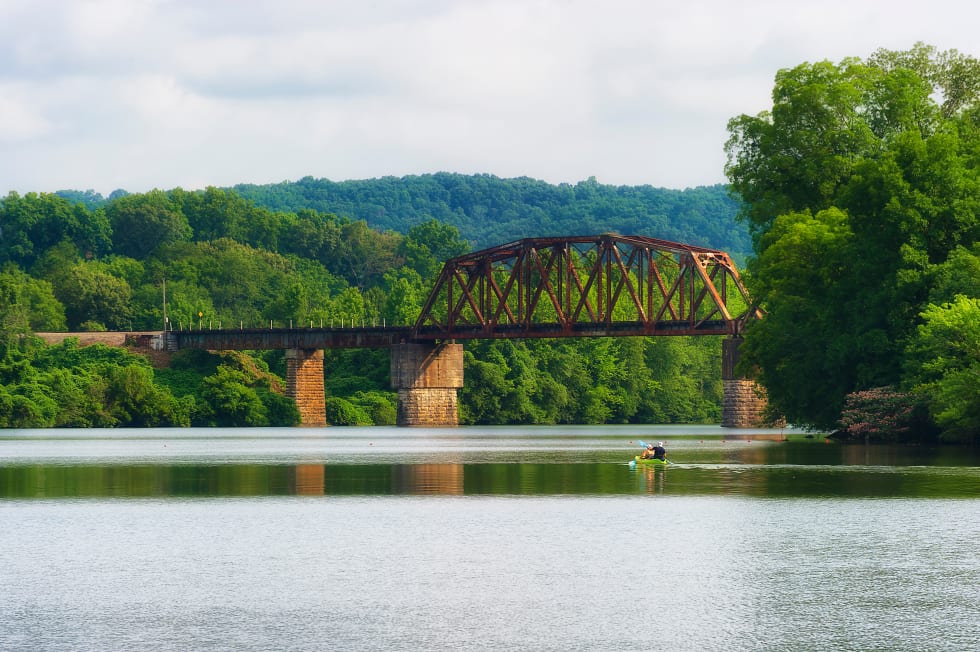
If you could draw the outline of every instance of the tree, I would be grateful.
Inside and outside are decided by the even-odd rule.
[[[88,255],[96,255],[106,252],[109,247],[109,224],[101,212],[91,213],[81,204],[72,205],[63,198],[53,194],[41,193],[29,193],[22,197],[12,191],[6,198],[0,201],[0,262],[13,261],[27,270],[46,251],[62,242],[69,242]]]
[[[843,430],[835,435],[862,440],[866,442],[880,440],[901,440],[909,438],[914,426],[919,425],[915,423],[915,402],[911,395],[898,391],[893,387],[881,387],[850,393],[846,398],[840,421]]]
[[[372,425],[372,420],[368,413],[361,407],[345,399],[337,397],[327,397],[325,400],[325,414],[327,422],[332,425],[343,426],[357,426]]]
[[[430,219],[410,228],[399,246],[398,252],[405,260],[407,265],[416,271],[422,279],[430,283],[434,281],[446,260],[469,252],[469,244],[460,239],[459,232],[454,226]]]
[[[869,71],[852,58],[837,65],[826,62],[806,64],[777,72],[772,109],[755,116],[743,115],[732,119],[728,126],[730,137],[725,147],[728,157],[726,169],[733,190],[743,199],[742,215],[756,235],[766,230],[777,215],[808,209],[815,212],[830,207],[841,186],[849,179],[853,166],[862,154],[873,149],[875,141],[874,133],[858,112],[865,98]]]
[[[131,302],[132,290],[126,281],[109,273],[103,263],[94,262],[80,262],[60,271],[52,280],[55,294],[64,305],[69,328],[73,330],[79,330],[83,324],[100,324],[102,329],[123,330],[131,328]]]
[[[923,323],[918,327],[916,335],[910,342],[906,361],[908,381],[916,392],[925,397],[934,420],[945,432],[945,439],[964,441],[977,441],[980,437],[980,299],[959,295],[952,302],[941,305],[929,305],[923,313]]]
[[[226,365],[219,365],[215,374],[204,379],[201,393],[202,397],[211,406],[214,416],[214,425],[234,427],[268,425],[267,409],[256,391],[251,385],[251,381],[247,375]]]
[[[743,354],[744,365],[756,368],[773,404],[795,423],[833,428],[849,393],[901,384],[903,354],[938,271],[958,245],[968,246],[980,239],[980,178],[977,165],[980,136],[976,94],[961,93],[953,104],[938,105],[946,89],[980,88],[980,68],[973,59],[920,46],[906,53],[880,50],[865,63],[857,59],[803,65],[777,73],[772,109],[755,116],[740,116],[730,121],[726,171],[743,202],[742,216],[753,230],[755,257],[749,261],[749,292],[764,305],[768,316],[748,329]]]
[[[153,372],[147,364],[131,364],[111,368],[108,374],[105,401],[108,411],[119,426],[149,427],[171,425],[190,425],[187,416],[182,414],[170,392],[156,385],[153,378]]]
[[[385,274],[385,299],[383,316],[388,324],[395,325],[413,325],[421,313],[422,303],[426,297],[421,278],[415,270],[406,266],[396,271],[392,271]]]
[[[949,255],[946,261],[935,268],[928,302],[936,305],[952,301],[958,295],[973,297],[980,297],[980,243],[974,243],[971,249],[961,246],[956,247]]]
[[[167,194],[158,189],[144,194],[124,196],[109,203],[105,209],[106,215],[112,228],[112,239],[114,252],[138,259],[142,259],[159,246],[190,239],[192,232],[187,219]]]
[[[66,323],[64,307],[55,297],[50,283],[43,280],[36,280],[13,265],[7,265],[0,272],[0,332],[25,333],[29,331],[62,331],[66,329]]]
[[[808,213],[792,213],[778,217],[762,239],[763,252],[753,261],[752,294],[765,299],[767,316],[751,326],[742,347],[742,359],[759,368],[759,380],[768,390],[770,404],[792,422],[832,427],[836,424],[845,396],[854,386],[857,367],[865,357],[861,342],[854,340],[846,331],[850,309],[859,295],[852,295],[853,287],[843,279],[854,252],[853,236],[844,213],[834,208],[812,216]],[[880,327],[864,334],[866,340],[877,339]],[[868,353],[882,346],[878,341],[870,344]]]

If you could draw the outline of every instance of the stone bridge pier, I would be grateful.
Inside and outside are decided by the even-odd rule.
[[[741,337],[727,337],[722,340],[722,370],[723,388],[722,427],[751,428],[765,426],[765,411],[767,404],[765,390],[752,379],[735,373],[739,358],[739,347],[742,341]]]
[[[463,387],[463,344],[444,342],[439,344],[421,343],[402,343],[392,345],[390,351],[390,370],[391,386],[398,395],[397,426],[455,426],[459,424],[457,390]],[[765,426],[765,411],[767,404],[764,389],[751,379],[736,373],[741,339],[729,337],[722,340],[722,367],[723,389],[722,427],[753,428]],[[300,412],[302,426],[327,426],[324,402],[323,349],[288,349],[286,353],[287,369],[287,395],[295,399]]]
[[[463,386],[463,348],[461,344],[449,343],[434,344],[418,343],[394,344],[391,348],[391,386],[398,394],[397,426],[455,426],[459,424],[457,390]],[[327,426],[324,401],[324,354],[322,349],[286,349],[287,377],[287,395],[295,400],[301,416],[301,426]]]
[[[463,344],[442,342],[438,344],[418,343],[405,343],[392,345],[390,370],[391,386],[398,394],[397,426],[455,426],[459,424],[457,390],[463,386]]]
[[[324,354],[322,349],[286,349],[287,377],[287,395],[295,400],[300,413],[302,426],[327,426],[325,411],[324,395]]]

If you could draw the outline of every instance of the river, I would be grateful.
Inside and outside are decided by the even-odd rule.
[[[0,650],[974,650],[980,637],[980,463],[976,451],[947,447],[842,445],[794,431],[739,431],[707,426],[424,428],[0,430]],[[658,469],[628,466],[641,441],[665,441],[672,464]]]

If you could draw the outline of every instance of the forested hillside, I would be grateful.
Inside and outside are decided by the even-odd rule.
[[[645,236],[722,249],[741,262],[752,247],[746,226],[736,221],[738,205],[723,184],[678,190],[644,186],[617,186],[602,184],[593,179],[577,183],[557,185],[524,177],[505,179],[491,175],[433,174],[337,182],[308,176],[298,181],[263,185],[241,184],[228,189],[259,206],[278,212],[297,212],[306,208],[364,222],[376,230],[406,233],[411,227],[431,219],[454,226],[474,250],[528,237],[587,235],[608,232]],[[93,210],[127,193],[119,189],[107,198],[93,191],[61,190],[55,194]]]
[[[622,231],[730,248],[722,239],[727,232],[744,244],[744,233],[732,222],[733,206],[720,187],[681,192],[607,187],[590,181],[571,187],[483,176],[433,175],[337,184],[312,180],[254,189],[255,201],[227,189],[153,191],[136,195],[117,190],[107,199],[93,192],[11,193],[0,201],[0,427],[163,425],[286,425],[297,422],[296,406],[281,396],[285,366],[282,351],[220,356],[187,352],[156,369],[140,356],[102,346],[48,345],[30,335],[41,331],[161,330],[166,289],[166,328],[178,329],[303,324],[413,324],[443,261],[480,245],[527,236]],[[461,393],[462,423],[716,422],[720,416],[720,344],[711,338],[630,339],[470,343],[466,353],[466,387]],[[387,351],[329,351],[326,356],[328,421],[335,424],[384,424],[394,422],[395,396],[387,385]],[[319,188],[320,204],[285,192]],[[290,205],[265,206],[276,196]],[[470,230],[464,237],[455,223]]]
[[[435,174],[337,182],[309,177],[297,181],[266,185],[237,185],[233,190],[260,205],[278,211],[295,211],[305,207],[365,221],[374,228],[404,233],[412,226],[431,218],[458,228],[460,235],[478,249],[526,237],[585,235],[607,232],[652,237],[727,250],[739,261],[752,247],[745,226],[735,221],[738,207],[723,185],[676,190],[642,186],[617,186],[602,184],[593,179],[577,183],[556,185],[525,177],[508,179],[487,175]]]

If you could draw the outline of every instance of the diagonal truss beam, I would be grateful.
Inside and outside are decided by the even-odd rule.
[[[447,260],[412,330],[413,339],[447,339],[553,337],[571,337],[605,335],[652,335],[739,334],[748,320],[760,318],[761,312],[752,303],[729,256],[722,251],[640,236],[601,235],[558,238],[529,238]]]

